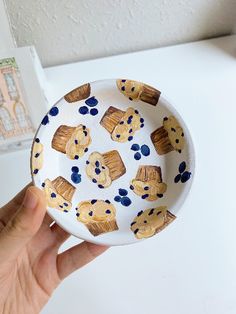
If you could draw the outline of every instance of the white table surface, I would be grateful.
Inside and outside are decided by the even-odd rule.
[[[55,67],[46,69],[46,74],[53,88],[52,103],[68,91],[84,82],[107,78],[125,77],[143,81],[158,88],[171,100],[186,122],[192,135],[196,151],[196,170],[194,183],[190,195],[182,208],[180,217],[169,227],[156,236],[137,245],[112,248],[97,260],[70,276],[55,292],[53,297],[43,311],[44,314],[80,313],[85,314],[147,314],[151,313],[172,314],[236,314],[236,160],[235,122],[236,112],[236,35],[222,38],[100,59]],[[1,205],[12,196],[25,184],[30,181],[29,164],[29,149],[0,156],[1,192],[0,201]],[[76,238],[72,238],[64,245],[67,247],[77,242]]]

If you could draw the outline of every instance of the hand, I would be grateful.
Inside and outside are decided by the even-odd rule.
[[[60,254],[58,254],[59,247],[68,239],[69,234],[59,227],[46,213],[46,206],[43,192],[37,188],[32,186],[28,186],[23,190],[11,201],[0,210],[0,314],[32,314],[39,313],[42,308],[50,298],[54,290],[64,278],[77,269],[88,263],[107,249],[107,247],[84,242],[71,248]]]

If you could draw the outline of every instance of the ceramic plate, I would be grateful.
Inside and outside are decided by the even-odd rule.
[[[189,132],[183,120],[173,107],[161,94],[159,90],[143,83],[124,79],[99,81],[83,85],[73,90],[57,102],[43,119],[35,137],[32,148],[31,163],[31,170],[34,184],[45,191],[48,207],[48,212],[58,224],[70,233],[82,239],[99,244],[116,245],[128,244],[141,241],[156,234],[174,221],[183,202],[190,188],[194,169],[194,151]]]

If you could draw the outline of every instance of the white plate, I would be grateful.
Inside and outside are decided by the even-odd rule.
[[[34,185],[46,191],[48,206],[48,212],[58,224],[70,233],[80,238],[97,244],[118,245],[134,243],[151,236],[165,228],[176,216],[190,189],[194,170],[194,150],[189,132],[181,117],[167,100],[161,96],[159,91],[145,84],[128,80],[105,80],[85,84],[66,95],[55,104],[44,118],[36,134],[32,148],[31,169]],[[89,156],[95,152],[100,153],[95,155]]]

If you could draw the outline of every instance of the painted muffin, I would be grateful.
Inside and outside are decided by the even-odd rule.
[[[119,79],[116,81],[118,89],[122,92],[121,93],[127,97],[132,101],[132,100],[136,101],[140,100],[155,106],[157,105],[161,92],[158,90],[150,86],[143,83],[131,80],[121,79]]]
[[[71,209],[72,206],[71,201],[74,194],[76,188],[72,185],[64,178],[60,176],[58,177],[52,181],[48,179],[46,179],[42,185],[45,192],[46,196],[47,205],[52,208],[54,208],[62,211],[67,212]]]
[[[117,150],[113,150],[102,154],[98,152],[94,152],[90,154],[89,158],[86,162],[87,166],[86,167],[86,173],[88,177],[92,180],[92,182],[97,184],[99,188],[106,188],[110,186],[112,182],[120,177],[125,174],[126,170],[125,166],[118,151]]]
[[[131,224],[131,229],[137,239],[147,238],[152,236],[164,229],[167,225],[168,225],[176,218],[173,214],[168,211],[166,206],[160,206],[160,207],[149,209],[144,210],[146,211],[140,211],[134,219],[132,223]]]
[[[79,203],[76,209],[77,213],[77,220],[85,224],[89,231],[93,236],[97,236],[103,233],[111,232],[119,229],[116,222],[116,211],[115,206],[111,204],[109,200],[104,201],[100,200],[93,199],[95,200],[84,201]]]
[[[110,106],[101,119],[100,123],[110,134],[113,141],[124,143],[122,142],[132,141],[135,132],[144,126],[144,119],[142,118],[137,110],[131,107],[124,111],[121,110],[114,107]]]
[[[182,128],[177,120],[174,116],[169,116],[171,117],[165,117],[163,120],[163,126],[155,130],[151,135],[151,139],[158,154],[161,155],[165,154],[174,150],[179,151],[177,152],[181,153],[183,149],[185,144],[184,133]]]
[[[76,88],[64,96],[64,98],[67,102],[71,103],[85,99],[89,97],[91,91],[90,84],[88,83]]]
[[[32,155],[31,160],[32,174],[35,175],[36,175],[41,168],[42,168],[43,164],[43,146],[40,142],[39,138],[36,138],[32,148]]]
[[[162,198],[164,193],[166,192],[167,186],[166,184],[162,182],[162,177],[161,168],[156,166],[153,166],[148,165],[144,166],[139,167],[135,178],[131,182],[130,188],[135,194],[139,195],[143,199],[147,200],[148,201],[154,201],[158,199],[158,198]]]
[[[65,125],[61,125],[56,131],[53,137],[52,142],[52,148],[56,150],[65,154],[68,158],[73,159],[78,159],[84,155],[84,153],[88,151],[88,146],[90,145],[91,141],[90,133],[89,129],[85,126],[81,124],[76,127],[67,126]]]

